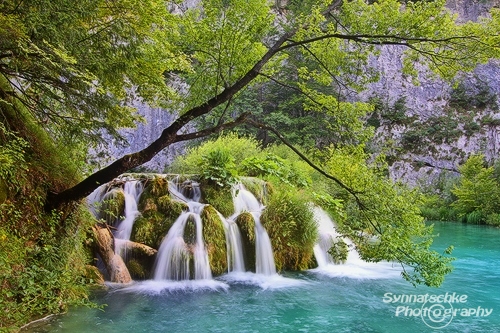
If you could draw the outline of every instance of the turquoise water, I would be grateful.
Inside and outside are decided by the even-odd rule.
[[[109,290],[94,293],[95,302],[107,304],[104,311],[84,308],[76,308],[47,325],[32,332],[500,332],[500,229],[453,223],[436,223],[435,230],[440,235],[433,244],[436,250],[441,251],[452,243],[455,247],[455,269],[440,288],[413,287],[399,277],[399,269],[386,263],[338,268],[321,272],[315,271],[288,273],[270,278],[265,278],[252,274],[223,277],[211,282],[165,283],[142,282],[126,288],[111,285]],[[449,298],[454,293],[453,303],[436,303],[439,296]],[[392,303],[384,302],[400,297],[414,297],[405,303],[398,301]],[[435,297],[434,302],[416,302],[416,297]],[[455,315],[445,315],[448,309],[450,314],[455,309]],[[422,309],[430,314],[422,316]]]

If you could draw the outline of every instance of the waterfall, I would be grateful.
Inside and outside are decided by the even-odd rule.
[[[312,270],[333,277],[345,277],[361,279],[367,279],[390,278],[400,275],[400,268],[395,266],[389,262],[366,262],[362,260],[353,243],[349,238],[341,236],[335,229],[335,223],[325,211],[316,206],[313,209],[315,219],[318,224],[319,239],[317,244],[314,247],[314,254],[318,264],[318,268]],[[341,240],[347,245],[348,251],[347,258],[343,264],[336,263],[334,259],[328,252],[334,243]]]
[[[124,243],[129,240],[132,232],[133,225],[136,219],[140,214],[138,210],[138,201],[143,190],[143,186],[141,182],[136,180],[129,180],[125,182],[123,192],[125,200],[124,215],[124,219],[118,223],[117,230],[115,234],[115,252],[122,255],[123,258],[126,255],[121,253],[122,249]]]
[[[316,206],[313,209],[314,217],[318,225],[318,229],[319,237],[318,242],[313,248],[315,257],[320,268],[329,265],[338,264],[329,252],[328,254],[329,249],[338,241],[342,241],[348,246],[348,252],[346,264],[361,261],[359,254],[356,250],[351,240],[345,237],[343,237],[335,230],[335,223],[325,211]]]
[[[237,225],[232,218],[236,217],[234,215],[227,219],[221,214],[217,212],[219,217],[223,223],[225,232],[226,245],[227,257],[228,268],[228,272],[245,272],[245,264],[244,260],[243,251],[242,240],[240,231]]]
[[[198,184],[193,182],[191,187],[193,195],[188,198],[178,184],[173,182],[169,182],[169,188],[172,196],[178,199],[185,201],[188,205],[189,211],[181,213],[168,232],[161,244],[159,248],[155,265],[154,280],[189,280],[191,276],[190,270],[191,254],[194,264],[194,280],[212,279],[212,275],[209,263],[208,254],[205,248],[203,237],[203,227],[200,214],[202,213],[204,205],[196,201],[200,199]],[[195,238],[195,244],[187,244],[184,239],[185,228],[190,219],[194,221],[196,237]],[[197,199],[195,201],[191,198]]]
[[[256,274],[271,275],[276,274],[276,270],[272,246],[267,232],[260,222],[260,217],[264,208],[252,193],[247,190],[241,183],[235,187],[233,194],[233,198],[235,214],[232,216],[236,216],[246,211],[252,214],[255,224],[255,237],[256,259]]]

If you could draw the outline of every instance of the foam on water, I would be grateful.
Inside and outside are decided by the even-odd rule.
[[[165,280],[147,280],[133,283],[122,288],[117,288],[113,290],[116,292],[124,292],[137,293],[151,295],[155,295],[168,293],[187,292],[217,291],[228,291],[229,285],[223,282],[211,279],[204,279],[202,280],[183,280],[179,281]]]
[[[269,289],[276,289],[296,287],[305,285],[310,283],[308,281],[296,279],[288,278],[278,274],[266,275],[262,274],[258,274],[251,272],[231,272],[218,278],[230,284],[238,284],[253,285],[258,286],[264,290]]]

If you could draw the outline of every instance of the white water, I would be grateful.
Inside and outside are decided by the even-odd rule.
[[[334,240],[341,235],[335,230],[335,223],[323,209],[316,206],[313,209],[315,219],[318,224],[319,241],[314,247],[314,254],[319,267],[310,271],[334,277],[344,277],[364,279],[369,279],[392,278],[401,275],[401,268],[392,263],[386,262],[380,262],[376,263],[363,261],[360,256],[351,240],[346,237],[340,237],[347,245],[349,250],[346,262],[342,264],[335,264],[331,255],[327,253],[328,249],[332,246]]]
[[[154,280],[158,281],[165,280],[172,280],[181,281],[190,279],[190,262],[192,253],[194,264],[194,280],[201,280],[211,279],[212,275],[209,263],[208,254],[205,248],[203,237],[203,227],[200,215],[203,209],[204,205],[185,196],[177,184],[170,182],[169,187],[172,196],[187,203],[189,208],[189,212],[182,212],[167,233],[159,248],[155,265]],[[195,244],[186,244],[184,238],[184,229],[190,218],[194,220],[196,232],[196,240]],[[195,189],[193,198],[199,200],[199,193]],[[196,183],[193,189],[198,188]]]
[[[228,219],[225,218],[222,214],[218,213],[219,217],[222,221],[224,226],[225,231],[226,245],[227,254],[228,272],[245,272],[245,263],[243,254],[243,250],[241,234],[239,229],[237,225],[233,220],[234,216]]]
[[[234,217],[245,211],[251,213],[254,219],[255,225],[255,233],[256,237],[255,241],[256,253],[256,274],[271,275],[276,274],[276,270],[272,246],[267,232],[260,222],[260,217],[264,208],[264,206],[260,204],[253,194],[247,190],[242,184],[239,184],[233,193],[233,198],[235,214]]]
[[[143,186],[141,182],[136,180],[130,180],[125,182],[123,191],[125,199],[124,215],[124,219],[119,222],[115,236],[115,252],[122,255],[124,258],[125,254],[122,251],[122,247],[130,238],[132,231],[134,222],[140,214],[138,210],[138,201],[143,190]]]

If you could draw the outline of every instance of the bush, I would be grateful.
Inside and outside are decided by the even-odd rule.
[[[276,266],[278,270],[300,270],[310,268],[312,263],[313,251],[313,247],[317,239],[317,225],[315,221],[306,196],[301,192],[288,187],[281,187],[272,195],[267,206],[262,215],[261,220],[269,235],[273,247]]]

